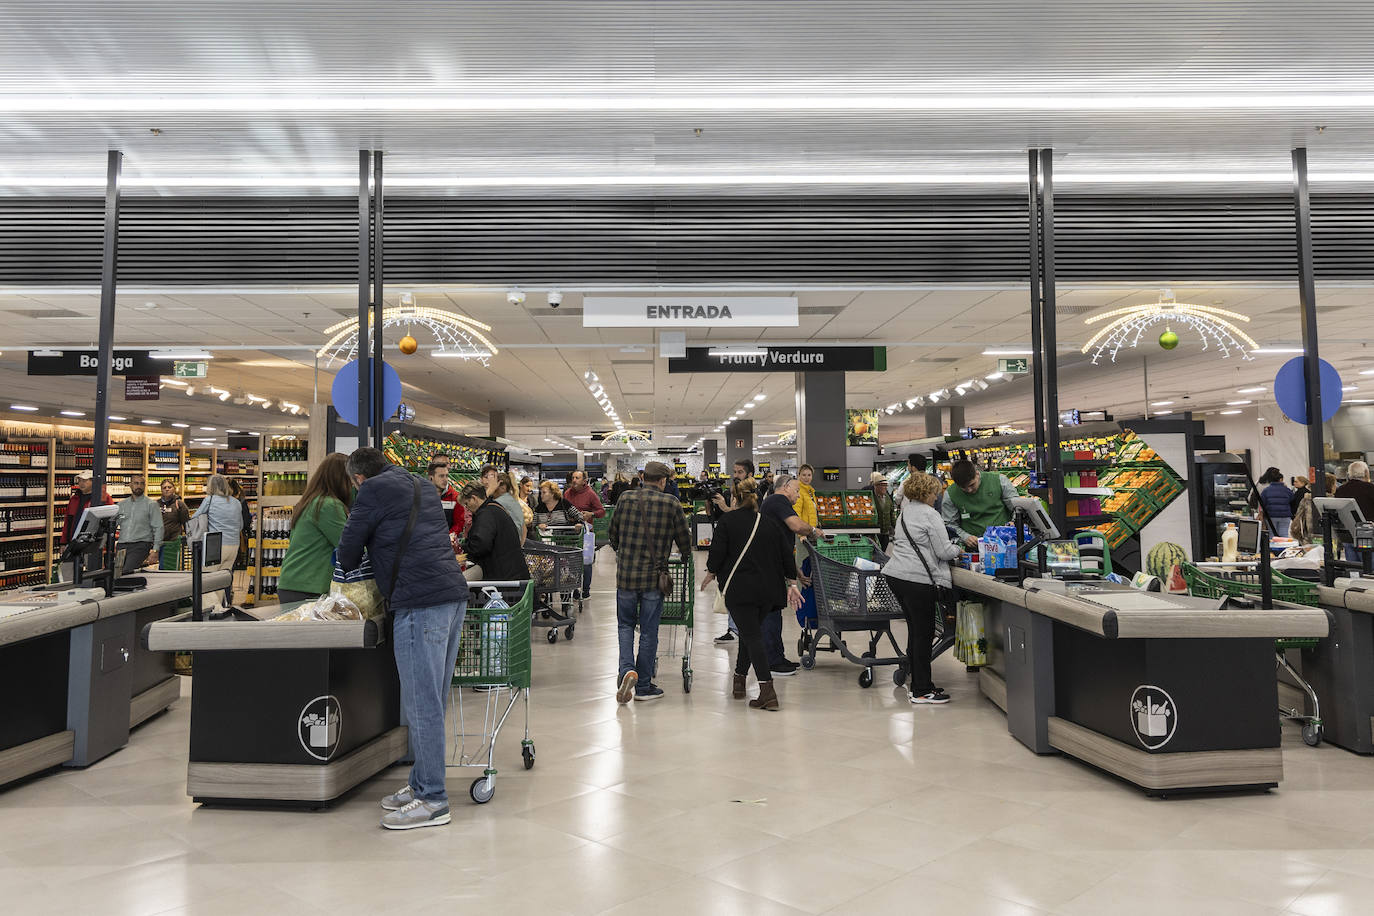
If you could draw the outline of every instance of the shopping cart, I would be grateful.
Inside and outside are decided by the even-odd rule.
[[[535,747],[529,733],[529,705],[531,674],[531,651],[529,633],[534,591],[532,582],[469,582],[472,598],[463,623],[458,659],[452,676],[449,707],[453,740],[447,767],[483,767],[483,774],[470,785],[470,796],[478,805],[490,801],[494,794],[495,748],[499,734],[518,701],[524,700],[525,726],[521,750],[525,770],[534,767]],[[465,687],[482,689],[486,708],[481,718],[481,730],[469,732],[463,698]],[[482,607],[499,595],[501,607]]]
[[[595,545],[597,549],[609,543],[609,530],[611,519],[615,509],[614,505],[604,506],[605,514],[602,518],[593,519],[593,530],[595,538]]]
[[[538,529],[538,534],[541,541],[563,548],[575,548],[582,556],[585,527],[580,524],[570,526],[552,526],[546,529]],[[574,609],[578,615],[583,609],[582,578],[580,575],[574,592],[560,593],[560,602],[564,616],[571,616]],[[581,561],[585,566],[585,557]]]
[[[829,637],[832,652],[837,650],[848,660],[863,667],[858,680],[861,687],[870,687],[873,682],[873,666],[896,665],[892,680],[899,685],[905,682],[908,671],[906,658],[891,632],[891,621],[904,619],[902,608],[880,571],[860,569],[853,565],[853,556],[847,562],[829,556],[810,541],[805,541],[816,598],[816,624],[800,657],[802,668],[814,668],[820,637]],[[843,634],[849,632],[868,632],[869,648],[859,656],[855,656],[844,641]],[[895,655],[881,658],[877,656],[878,645],[885,635]],[[870,543],[868,559],[880,564],[888,559]],[[861,548],[853,543],[845,547]],[[827,550],[837,547],[832,543]]]
[[[1190,593],[1196,597],[1213,598],[1232,597],[1258,602],[1262,593],[1261,571],[1255,570],[1204,571],[1188,562],[1180,566]],[[1275,640],[1276,665],[1285,671],[1306,695],[1311,705],[1312,714],[1308,715],[1295,708],[1279,706],[1280,718],[1302,722],[1302,739],[1308,746],[1317,747],[1323,739],[1323,725],[1318,697],[1311,685],[1288,661],[1286,654],[1289,649],[1313,649],[1319,644],[1317,638],[1281,638]],[[1270,570],[1273,600],[1316,607],[1320,605],[1318,584],[1289,577],[1276,570]]]
[[[664,596],[664,603],[660,623],[660,637],[655,665],[656,678],[660,659],[672,659],[677,657],[677,627],[684,630],[681,657],[681,669],[684,693],[690,693],[693,680],[693,671],[691,665],[691,653],[693,642],[695,582],[693,558],[690,553],[684,557],[672,556],[669,560],[668,569],[673,581],[671,593]],[[663,627],[669,628],[665,635]]]
[[[523,549],[534,591],[534,610],[531,616],[532,626],[548,628],[547,641],[556,644],[559,627],[563,627],[565,638],[571,640],[574,634],[575,618],[571,612],[571,600],[564,601],[563,595],[570,595],[580,589],[583,577],[581,548],[562,547],[527,539]],[[556,600],[561,606],[561,612],[553,607]]]

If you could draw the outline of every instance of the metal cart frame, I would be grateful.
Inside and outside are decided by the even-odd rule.
[[[691,666],[691,654],[693,643],[695,588],[694,558],[690,554],[670,557],[668,570],[673,580],[672,594],[665,595],[660,625],[659,649],[655,661],[655,677],[658,669],[658,660],[677,657],[676,628],[684,628],[683,646],[681,658],[681,669],[684,693],[690,693],[693,681],[693,670]],[[665,637],[662,627],[670,627]]]
[[[470,605],[464,618],[458,659],[451,680],[449,709],[453,742],[447,767],[481,767],[484,773],[470,785],[470,798],[479,805],[490,801],[495,792],[495,748],[499,734],[518,702],[524,702],[525,723],[521,751],[525,770],[534,767],[535,747],[529,732],[529,710],[532,652],[528,636],[533,605],[534,588],[531,582],[493,581],[468,583],[474,597],[487,588],[501,595],[507,602],[520,595],[509,608],[487,608]],[[463,700],[465,686],[486,692],[481,732],[468,732]],[[477,744],[469,753],[469,738]],[[508,690],[508,702],[501,694]]]
[[[895,684],[905,683],[908,667],[906,657],[891,631],[891,621],[906,617],[880,570],[862,570],[847,562],[836,560],[817,549],[810,541],[805,541],[805,548],[811,561],[812,579],[816,595],[817,626],[800,659],[802,668],[813,669],[820,636],[829,636],[833,648],[849,661],[864,667],[858,678],[860,686],[867,688],[873,684],[875,666],[898,666],[892,675]],[[843,638],[846,632],[867,632],[870,636],[868,650],[858,657],[851,652]],[[877,657],[877,647],[885,635],[895,654],[891,657]],[[887,560],[874,546],[872,560],[881,564]]]
[[[531,626],[548,628],[547,642],[557,643],[559,627],[564,628],[564,637],[569,640],[573,638],[576,619],[574,614],[560,613],[553,608],[552,597],[580,590],[583,576],[582,548],[567,548],[528,539],[523,547],[526,562],[531,574],[535,606],[531,618]],[[567,609],[571,607],[570,601],[563,606]]]

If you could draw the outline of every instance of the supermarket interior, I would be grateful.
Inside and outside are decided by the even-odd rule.
[[[42,4],[19,0],[0,21],[0,530],[0,883],[5,912],[137,914],[322,912],[857,913],[901,906],[936,914],[1250,913],[1307,916],[1369,912],[1374,887],[1374,457],[1374,179],[1366,154],[1374,135],[1373,10],[1362,4],[950,3],[548,3]]]

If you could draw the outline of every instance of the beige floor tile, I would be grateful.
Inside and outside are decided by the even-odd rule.
[[[701,913],[716,916],[796,916],[804,912],[764,897],[750,894],[705,878],[692,878],[668,886],[658,891],[630,901],[605,911],[605,916],[641,916],[647,912],[656,916],[696,916]]]
[[[899,876],[903,871],[854,857],[835,848],[797,839],[790,840],[736,860],[720,868],[707,873],[707,877],[745,892],[765,897],[810,913],[820,913]]]
[[[796,838],[798,842],[813,842],[817,847],[841,850],[848,856],[888,866],[900,872],[908,871],[970,844],[980,838],[978,833],[947,826],[938,829],[873,808],[818,828]]]
[[[684,812],[666,803],[636,797],[604,789],[599,789],[566,800],[530,809],[519,815],[524,819],[591,840],[599,840],[634,829],[643,828]]]
[[[1374,879],[1337,870],[1331,870],[1318,879],[1295,901],[1288,907],[1292,912],[1308,916],[1354,916],[1358,914],[1367,914],[1374,910]]]
[[[1127,856],[1104,854],[1067,856],[984,838],[917,868],[913,874],[973,889],[991,896],[1047,910],[1060,906],[1077,897],[1119,870],[1126,861]]]
[[[1128,866],[1120,873],[1132,880],[1170,889],[1175,892],[1248,902],[1263,907],[1282,908],[1288,906],[1310,887],[1327,870],[1322,866],[1313,864],[1285,851],[1191,850],[1161,850],[1142,855],[1133,855]]]
[[[1247,902],[1209,894],[1196,893],[1156,881],[1142,880],[1129,869],[1108,878],[1072,900],[1057,907],[1054,912],[1066,916],[1097,916],[1111,912],[1114,916],[1157,916],[1161,913],[1194,913],[1212,916],[1275,916],[1277,910]]]
[[[601,844],[590,843],[561,855],[530,861],[516,869],[479,883],[473,888],[470,909],[487,910],[487,902],[506,904],[504,912],[542,913],[548,910],[563,910],[576,914],[597,913],[676,883],[688,877],[685,871]]]
[[[1036,916],[1044,911],[985,894],[976,886],[956,886],[927,876],[911,874],[896,879],[864,893],[827,911],[827,916],[872,916],[876,914],[908,913],[953,914],[960,916]]]
[[[709,809],[683,814],[632,829],[602,841],[606,845],[695,874],[703,873],[781,842],[780,837],[749,827],[721,820]]]
[[[956,830],[985,835],[1026,818],[1044,809],[1043,805],[1011,801],[973,792],[957,792],[938,785],[917,791],[906,797],[895,799],[877,806],[875,810],[909,819],[934,828]]]

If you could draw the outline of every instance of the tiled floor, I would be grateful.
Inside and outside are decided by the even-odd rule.
[[[884,672],[870,690],[857,687],[855,666],[823,654],[816,669],[779,682],[781,712],[755,712],[726,694],[730,653],[711,644],[720,619],[704,613],[693,655],[695,690],[684,696],[676,662],[667,663],[663,701],[619,707],[612,697],[616,642],[609,561],[598,567],[599,591],[570,642],[535,640],[533,731],[539,754],[533,771],[521,769],[518,739],[504,742],[495,799],[477,807],[466,796],[472,770],[451,775],[454,821],[447,827],[391,834],[378,828],[378,799],[405,779],[399,767],[365,785],[329,811],[319,813],[199,809],[184,796],[189,701],[138,729],[129,747],[85,771],[61,771],[0,792],[0,913],[421,913],[616,914],[955,913],[962,915],[1040,913],[1367,914],[1374,911],[1374,762],[1333,747],[1307,748],[1285,727],[1285,783],[1270,794],[1157,800],[1069,759],[1034,756],[1007,735],[1002,713],[978,695],[972,677],[947,657],[937,664],[937,679],[955,698],[948,707],[912,709]]]

